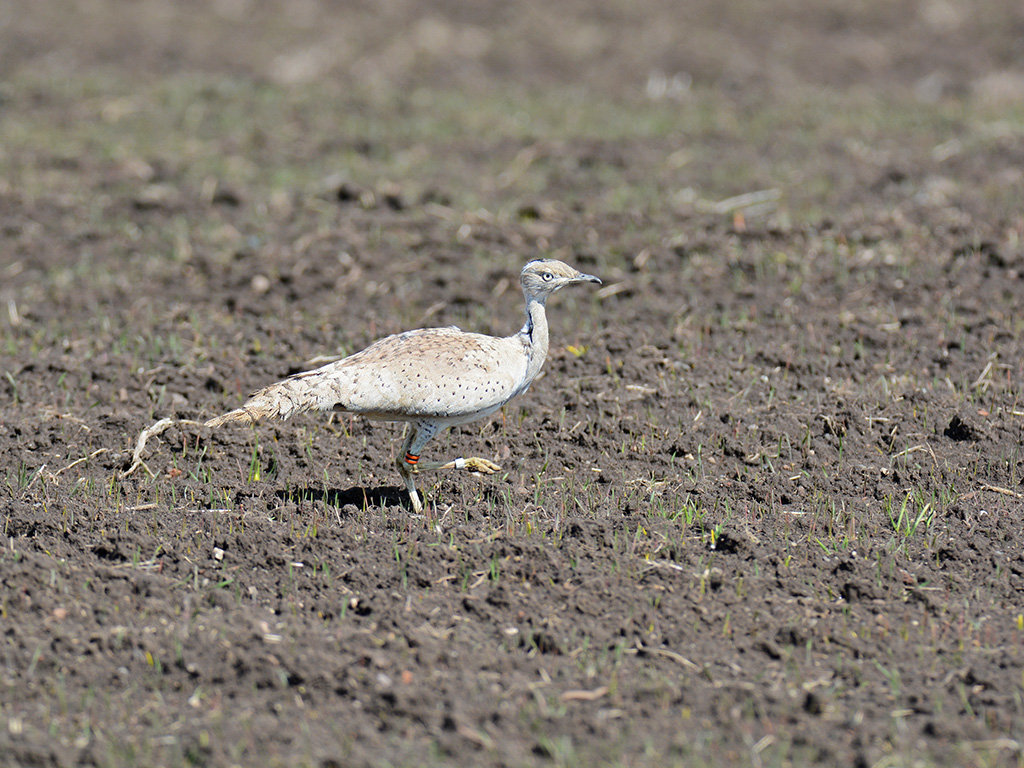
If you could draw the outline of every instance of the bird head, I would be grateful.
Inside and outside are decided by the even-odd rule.
[[[593,275],[583,273],[560,261],[551,259],[541,259],[528,262],[521,271],[521,282],[524,293],[528,298],[532,297],[543,303],[549,295],[566,286],[578,283],[591,283],[602,284],[601,280]]]

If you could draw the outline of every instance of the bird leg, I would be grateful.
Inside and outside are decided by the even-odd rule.
[[[415,466],[418,456],[411,462],[410,446],[418,431],[414,428],[409,430],[409,434],[404,442],[402,453],[396,460],[397,467],[403,479],[415,514],[422,514],[423,507],[415,487],[413,476],[415,472]]]
[[[465,458],[461,457],[448,461],[419,462],[421,448],[437,433],[437,426],[431,423],[422,424],[417,423],[412,426],[402,448],[402,455],[395,461],[403,478],[415,513],[422,514],[422,504],[414,484],[414,475],[427,471],[450,469],[461,469],[480,474],[492,474],[502,469],[499,465],[480,457]]]
[[[467,458],[459,457],[450,461],[442,461],[417,463],[415,472],[419,472],[431,470],[454,469],[464,469],[470,472],[480,474],[492,474],[501,470],[500,466],[486,459],[479,457],[473,457]]]

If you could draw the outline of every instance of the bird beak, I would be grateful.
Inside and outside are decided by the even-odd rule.
[[[602,284],[602,280],[594,275],[579,273],[573,280],[574,283],[579,283],[588,282],[595,283],[599,285]]]

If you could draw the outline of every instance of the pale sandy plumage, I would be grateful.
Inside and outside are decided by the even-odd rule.
[[[520,274],[526,304],[527,322],[517,334],[501,338],[462,331],[456,327],[413,330],[383,338],[362,351],[312,371],[299,373],[254,393],[242,407],[206,422],[212,428],[228,422],[252,422],[266,418],[286,418],[309,410],[339,410],[378,420],[412,422],[398,466],[403,476],[415,512],[422,509],[412,475],[425,470],[453,468],[489,473],[501,468],[483,458],[457,459],[446,462],[418,462],[422,447],[441,430],[488,416],[528,388],[541,369],[548,349],[548,328],[545,313],[546,297],[568,284],[602,281],[555,260],[529,261]]]

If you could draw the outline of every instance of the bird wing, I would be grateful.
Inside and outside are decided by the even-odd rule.
[[[410,420],[420,418],[438,418],[458,422],[489,414],[525,389],[529,354],[523,342],[515,336],[502,338],[464,332],[454,327],[416,330],[386,337],[360,352],[315,370],[295,375],[288,380],[303,392],[302,402],[296,410],[337,409],[387,420]]]

